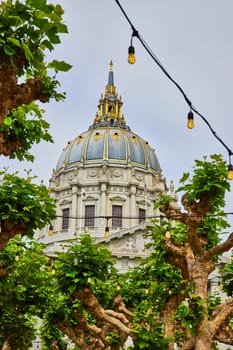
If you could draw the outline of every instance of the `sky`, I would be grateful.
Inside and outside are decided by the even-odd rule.
[[[107,83],[110,59],[113,61],[114,83],[123,101],[123,111],[127,123],[133,131],[147,141],[155,150],[168,185],[172,179],[177,189],[183,172],[192,171],[195,159],[200,159],[213,153],[221,154],[228,162],[228,152],[211,133],[209,129],[200,117],[195,116],[195,128],[189,131],[186,126],[189,108],[180,92],[168,79],[135,37],[133,43],[136,55],[136,65],[128,65],[127,57],[132,31],[115,0],[51,0],[50,2],[61,4],[64,10],[64,22],[68,25],[69,34],[62,35],[61,42],[49,58],[68,61],[74,67],[67,73],[61,73],[57,76],[61,84],[61,91],[66,91],[67,97],[65,102],[52,102],[42,106],[46,111],[44,117],[50,124],[50,131],[54,140],[54,144],[42,143],[31,148],[36,159],[33,163],[14,161],[2,156],[0,157],[1,166],[8,166],[10,171],[19,170],[25,174],[24,169],[32,169],[31,173],[47,184],[61,152],[68,142],[86,130],[92,123],[96,113],[99,99]],[[208,121],[227,146],[233,151],[232,129],[233,125],[232,113],[233,89],[233,23],[232,19],[233,7],[233,0],[191,0],[120,0],[121,4],[135,27],[169,73],[182,88],[195,107]],[[232,212],[232,191],[227,196],[227,211]]]

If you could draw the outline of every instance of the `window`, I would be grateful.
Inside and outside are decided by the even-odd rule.
[[[146,220],[146,210],[144,209],[139,208],[139,223],[144,223]]]
[[[85,208],[85,227],[94,227],[95,211],[95,206],[93,205],[86,205]]]
[[[69,227],[69,208],[65,208],[67,209],[63,209],[62,212],[62,229],[68,229]]]
[[[117,205],[113,205],[112,208],[112,227],[115,228],[122,227],[122,206]]]

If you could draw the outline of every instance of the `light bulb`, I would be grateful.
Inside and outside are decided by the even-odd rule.
[[[131,45],[128,50],[128,63],[130,64],[134,64],[136,61],[135,54],[135,50],[133,46]]]
[[[48,235],[51,236],[53,235],[53,228],[52,224],[50,224],[48,232]]]
[[[233,165],[231,164],[229,164],[228,167],[228,172],[227,176],[228,180],[233,180]]]
[[[192,111],[190,110],[187,117],[188,119],[187,123],[187,127],[190,129],[193,129],[194,127],[194,116]]]
[[[104,237],[107,238],[109,237],[109,227],[107,226],[106,225],[105,230]]]
[[[20,257],[18,251],[15,257],[15,261],[19,261]]]
[[[165,237],[165,239],[170,239],[171,235],[171,234],[170,230],[169,225],[166,230]]]

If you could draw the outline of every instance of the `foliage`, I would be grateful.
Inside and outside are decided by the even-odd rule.
[[[0,72],[0,80],[5,87],[5,90],[0,89],[0,94],[2,99],[6,105],[1,115],[0,130],[1,135],[4,139],[2,153],[13,158],[33,160],[33,156],[29,152],[32,145],[42,140],[53,141],[48,131],[49,124],[43,119],[41,111],[38,106],[34,101],[49,102],[50,99],[61,100],[65,99],[65,93],[59,92],[59,82],[56,77],[59,71],[67,71],[72,67],[68,63],[54,59],[50,62],[46,63],[46,54],[54,50],[56,45],[60,43],[60,35],[68,33],[67,26],[62,21],[63,10],[60,5],[47,4],[46,0],[37,0],[15,1],[9,0],[0,4],[0,55],[1,59]],[[10,147],[14,142],[15,146],[10,151]],[[18,80],[23,83],[17,85]]]
[[[183,185],[176,192],[184,191],[187,193],[187,197],[189,202],[198,201],[203,195],[207,195],[211,203],[212,210],[216,210],[220,207],[224,207],[225,203],[225,193],[230,190],[230,185],[227,179],[227,170],[226,163],[223,159],[221,155],[210,155],[210,161],[207,161],[206,156],[203,161],[199,160],[195,160],[194,174],[190,180],[190,173],[185,173],[180,180]]]
[[[32,104],[19,106],[17,110],[10,110],[8,114],[0,128],[1,131],[8,133],[8,140],[16,137],[21,140],[24,140],[19,149],[17,149],[14,153],[10,155],[10,158],[17,158],[20,160],[26,159],[30,161],[34,161],[34,156],[29,152],[31,148],[32,144],[41,142],[42,140],[48,142],[53,142],[52,138],[48,131],[49,127],[49,123],[43,118],[43,114],[45,110],[39,108],[35,102],[30,103]]]
[[[226,296],[232,297],[233,295],[233,254],[231,251],[231,257],[230,261],[221,268],[220,272],[221,272],[222,285],[223,291],[228,295]]]
[[[0,305],[1,320],[0,331],[0,345],[7,341],[12,349],[22,349],[27,348],[35,337],[37,320],[36,322],[36,316],[42,316],[43,306],[48,295],[52,290],[50,281],[51,272],[51,268],[47,266],[48,260],[44,255],[42,246],[31,241],[24,242],[17,236],[15,240],[11,240],[5,248],[0,251],[0,259],[1,269],[5,268],[5,272],[0,279],[0,294],[1,292]]]
[[[2,225],[6,220],[16,226],[20,224],[26,225],[26,233],[32,235],[34,229],[43,227],[47,224],[50,223],[55,214],[55,206],[53,201],[49,196],[47,189],[43,184],[39,186],[33,183],[31,176],[26,179],[18,177],[16,174],[10,174],[6,172],[1,172],[0,175],[2,175],[0,190],[0,203],[1,217]]]
[[[7,0],[1,2],[0,7],[0,148],[0,154],[21,160],[33,161],[34,157],[30,152],[32,145],[43,140],[52,142],[52,138],[49,132],[49,124],[43,117],[44,110],[40,108],[36,101],[44,103],[53,99],[57,101],[64,100],[66,94],[60,91],[60,84],[57,78],[57,73],[69,71],[71,64],[53,58],[50,62],[46,62],[48,54],[54,50],[56,45],[60,43],[60,36],[67,33],[67,26],[62,22],[63,10],[60,5],[47,4],[47,0],[27,0],[21,1]],[[37,317],[43,315],[48,296],[53,295],[55,286],[51,268],[48,264],[48,259],[44,256],[42,247],[30,241],[24,242],[17,238],[17,234],[32,236],[35,229],[41,228],[50,223],[55,214],[55,208],[53,200],[49,196],[48,191],[44,185],[37,185],[33,183],[33,176],[25,179],[19,177],[15,174],[10,174],[5,171],[1,171],[0,202],[0,290],[1,294],[0,303],[1,324],[0,329],[0,347],[7,342],[11,349],[26,349],[30,347],[37,328]]]
[[[59,253],[59,258],[56,262],[56,266],[57,276],[60,284],[61,290],[71,293],[78,287],[76,285],[83,286],[96,280],[100,281],[102,283],[106,281],[113,271],[113,261],[111,257],[111,253],[104,247],[93,243],[92,238],[87,234],[78,237],[77,244],[68,246],[69,254],[65,253]]]
[[[66,71],[70,69],[70,65],[64,62],[60,62],[55,59],[47,64],[44,62],[46,50],[53,51],[55,45],[60,44],[60,39],[59,35],[62,33],[67,33],[67,26],[62,21],[63,10],[60,5],[46,4],[46,0],[26,0],[25,2],[13,1],[1,2],[0,21],[1,25],[0,52],[10,57],[21,55],[25,57],[25,63],[17,74],[21,77],[24,76],[28,79],[32,77],[39,76],[46,78],[44,87],[46,92],[52,97],[60,98],[55,89],[57,84],[53,77],[50,78],[47,73],[49,69],[53,69],[55,72],[60,71]]]

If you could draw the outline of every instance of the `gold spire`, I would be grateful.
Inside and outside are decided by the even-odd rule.
[[[103,95],[102,93],[100,98],[98,107],[98,111],[94,119],[94,124],[90,127],[108,126],[112,126],[119,127],[128,128],[124,119],[122,112],[122,107],[123,103],[121,97],[122,96],[118,96],[117,90],[114,84],[113,63],[111,59],[109,65],[108,81],[105,87],[105,91]]]
[[[112,73],[112,68],[113,66],[112,59],[109,64],[109,69]]]

